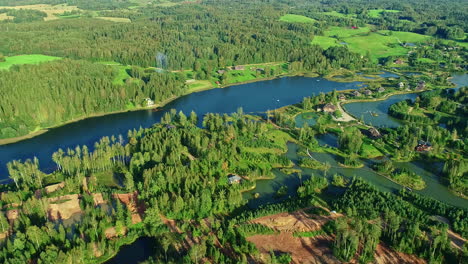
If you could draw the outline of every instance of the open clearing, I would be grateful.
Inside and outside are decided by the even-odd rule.
[[[287,15],[283,15],[280,19],[280,21],[292,23],[312,23],[316,22],[316,20],[305,16],[292,14],[285,14]]]
[[[96,18],[110,21],[114,22],[129,23],[132,21],[128,18],[112,17],[96,17]]]
[[[25,9],[36,10],[41,11],[47,14],[47,17],[44,18],[45,21],[57,19],[59,18],[58,15],[67,12],[78,10],[77,6],[69,6],[65,4],[56,5],[42,4],[37,4],[35,5],[11,6],[0,6],[0,9]],[[1,16],[0,19],[1,21]]]
[[[0,16],[0,21],[13,19],[14,18],[13,16],[9,16],[5,13],[1,13]]]
[[[59,57],[57,57],[38,54],[32,54],[30,55],[21,55],[9,57],[5,57],[5,61],[4,62],[0,62],[0,69],[8,69],[12,66],[16,64],[18,65],[27,64],[36,64],[49,61],[58,60],[63,59]]]
[[[407,32],[399,32],[387,30],[383,30],[372,33],[370,27],[357,28],[357,29],[338,27],[331,27],[325,32],[325,36],[315,36],[311,44],[317,44],[321,46],[325,49],[332,46],[347,46],[351,51],[366,55],[368,52],[371,56],[372,60],[376,61],[380,58],[391,56],[403,56],[407,54],[410,49],[401,45],[401,43],[419,43],[430,39],[431,37],[415,33]]]
[[[294,232],[298,232],[315,231],[321,229],[323,225],[329,221],[341,216],[341,214],[333,214],[326,216],[308,214],[301,210],[291,213],[281,213],[263,217],[252,220],[251,222],[267,226],[279,232],[278,234],[270,235],[254,235],[247,238],[247,240],[255,244],[263,256],[269,255],[271,251],[290,253],[292,258],[292,263],[343,263],[334,257],[332,251],[333,237],[328,235],[318,235],[314,237],[298,237],[294,236]],[[422,264],[426,262],[412,255],[397,252],[382,244],[379,244],[376,250],[374,263],[387,263],[391,264],[410,263]],[[355,259],[349,263],[358,263]]]
[[[391,10],[379,9],[376,9],[372,10],[368,10],[370,11],[368,13],[369,17],[377,18],[381,16],[382,14],[382,13],[386,12],[391,13],[397,13],[401,12],[398,10],[394,10],[390,9]]]

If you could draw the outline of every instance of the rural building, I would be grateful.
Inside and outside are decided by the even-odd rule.
[[[344,94],[340,94],[338,97],[339,100],[342,101],[346,100],[346,96]]]
[[[379,88],[378,89],[379,94],[380,93],[385,92],[385,88],[381,87]]]
[[[356,97],[362,96],[360,95],[362,94],[358,91],[356,90],[352,92],[352,95]]]
[[[149,98],[145,98],[145,100],[144,98],[146,106],[154,106],[154,104],[155,104],[153,100]]]
[[[375,128],[373,127],[368,130],[368,131],[372,137],[377,138],[381,137],[381,136],[380,132]]]
[[[402,89],[405,87],[405,84],[402,82],[399,82],[398,86],[401,90]]]
[[[397,59],[393,62],[396,64],[400,65],[404,63],[404,61],[400,59]]]
[[[167,129],[175,129],[176,127],[174,125],[168,124],[166,126]]]
[[[363,93],[367,96],[368,96],[372,95],[372,91],[371,91],[367,89],[366,90],[365,89]]]
[[[431,151],[432,149],[432,145],[428,142],[423,141],[419,141],[418,145],[416,146],[415,150],[419,152],[424,152]]]
[[[420,81],[416,87],[416,91],[420,91],[425,89],[426,88],[426,84],[425,81]]]
[[[240,176],[232,174],[231,173],[228,177],[228,180],[229,184],[239,184],[241,182],[242,178]]]
[[[227,71],[223,70],[218,70],[217,73],[219,74],[223,74]]]
[[[265,72],[265,69],[263,68],[258,68],[255,70],[262,73]]]
[[[237,70],[245,70],[245,66],[239,65],[237,66],[235,66],[234,69]]]
[[[334,105],[330,103],[328,103],[323,107],[323,111],[325,112],[332,113],[336,111],[337,109],[338,108]]]

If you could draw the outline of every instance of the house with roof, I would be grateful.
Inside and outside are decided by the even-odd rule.
[[[151,99],[149,98],[145,98],[144,101],[146,106],[154,106],[155,102]]]
[[[378,90],[379,93],[381,93],[385,92],[385,88],[381,87],[379,87]]]
[[[372,91],[371,91],[368,89],[367,89],[363,91],[364,95],[369,96],[373,95],[372,94]]]
[[[399,82],[398,85],[399,89],[403,89],[405,86],[406,85],[402,82]]]
[[[418,143],[418,144],[415,148],[416,151],[421,152],[426,152],[431,151],[433,147],[432,146],[429,142],[427,142],[420,140]]]
[[[371,136],[375,138],[379,138],[381,137],[381,133],[376,129],[377,128],[371,127],[368,131]]]
[[[235,66],[234,69],[237,70],[245,70],[245,66],[239,65],[237,66]]]
[[[231,184],[239,184],[242,180],[243,179],[239,176],[234,174],[230,174],[228,177],[228,183]]]
[[[339,100],[341,101],[345,101],[346,100],[346,96],[344,94],[340,94],[338,97]]]
[[[424,90],[426,88],[426,84],[425,81],[420,81],[417,85],[415,90],[418,91]]]
[[[328,103],[324,105],[323,110],[324,112],[333,113],[337,110],[337,107],[334,105],[330,103]]]

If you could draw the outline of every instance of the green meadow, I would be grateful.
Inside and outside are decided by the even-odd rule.
[[[329,12],[322,12],[323,14],[337,17],[346,18],[354,18],[358,15],[354,14],[346,14],[340,13],[336,11],[331,11]]]
[[[16,65],[29,64],[36,64],[44,62],[62,59],[63,58],[57,57],[38,54],[32,54],[30,55],[20,55],[16,56],[6,57],[4,62],[0,62],[0,69],[8,69],[12,66],[16,64]]]
[[[292,23],[312,23],[316,22],[316,20],[305,16],[292,14],[285,14],[287,15],[283,15],[280,19],[280,21]]]
[[[368,13],[369,17],[377,18],[381,16],[382,14],[382,13],[386,12],[393,13],[397,13],[401,12],[399,10],[395,10],[389,9],[391,10],[381,9],[375,9],[373,10],[369,10]]]
[[[311,44],[317,44],[321,46],[325,49],[332,46],[347,46],[352,51],[365,55],[370,52],[371,58],[376,61],[380,58],[390,56],[405,56],[410,49],[399,45],[406,42],[415,43],[426,41],[432,37],[415,33],[407,32],[400,32],[385,30],[374,32],[373,33],[369,27],[364,27],[356,29],[339,27],[331,27],[325,32],[325,36],[315,36]]]

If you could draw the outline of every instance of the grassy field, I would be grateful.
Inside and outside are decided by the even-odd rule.
[[[351,51],[359,53],[363,55],[370,53],[372,59],[376,61],[380,58],[390,56],[402,56],[407,54],[410,49],[400,45],[400,42],[403,43],[407,42],[414,43],[422,42],[431,38],[431,37],[415,33],[407,32],[401,32],[385,30],[374,32],[373,33],[369,27],[364,27],[357,29],[337,27],[332,27],[325,32],[325,36],[315,36],[311,44],[317,44],[325,48],[333,46],[342,46],[347,45]]]
[[[391,10],[379,9],[375,9],[373,10],[369,10],[368,14],[369,16],[370,17],[377,18],[381,16],[383,12],[396,13],[401,12],[398,10],[393,10],[389,9]]]
[[[10,20],[14,18],[13,16],[9,16],[5,13],[1,13],[0,16],[0,21],[6,20]]]
[[[96,18],[110,21],[114,22],[129,23],[131,22],[131,20],[127,18],[113,17],[96,17]]]
[[[30,55],[23,55],[8,57],[4,58],[7,60],[4,62],[0,62],[0,69],[8,69],[12,66],[16,64],[20,65],[25,64],[38,64],[38,63],[56,60],[62,59],[59,57],[50,56],[38,54],[32,54]]]
[[[280,19],[280,21],[292,23],[312,23],[316,22],[316,20],[311,18],[300,15],[290,14],[285,14],[287,15],[283,15]]]
[[[48,15],[43,19],[47,21],[50,20],[58,19],[59,18],[59,14],[63,14],[64,12],[68,12],[76,10],[80,10],[75,6],[69,6],[66,4],[55,5],[43,4],[35,4],[37,5],[33,5],[11,6],[0,6],[0,9],[26,9],[42,11]]]
[[[356,14],[343,14],[336,11],[333,11],[329,12],[323,12],[322,14],[333,16],[344,18],[353,18],[357,16]]]

